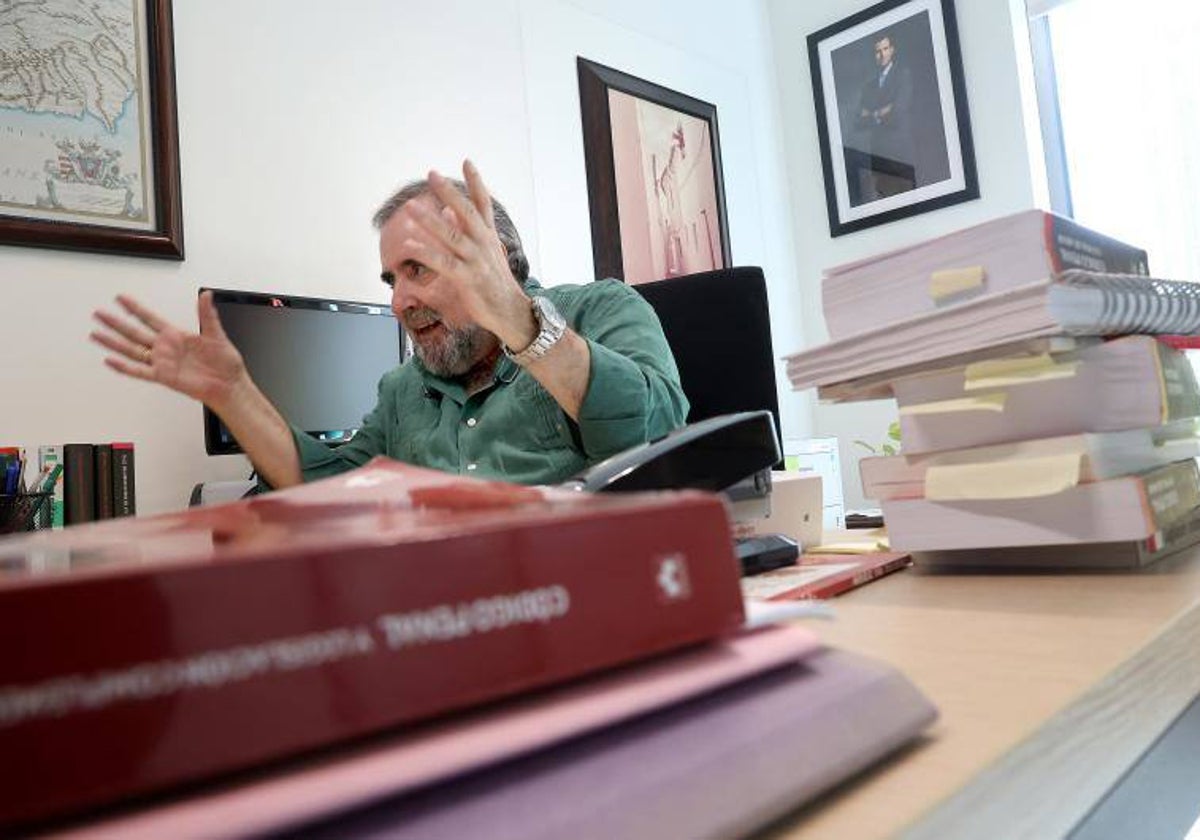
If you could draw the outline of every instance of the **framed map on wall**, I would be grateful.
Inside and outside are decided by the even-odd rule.
[[[35,3],[0,3],[0,244],[97,251],[173,259],[184,258],[174,75],[171,0],[43,0]]]

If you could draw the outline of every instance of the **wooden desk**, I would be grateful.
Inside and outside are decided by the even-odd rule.
[[[937,705],[942,715],[925,742],[765,833],[767,838],[877,838],[897,835],[915,838],[1057,837],[1066,834],[1200,691],[1200,550],[1195,549],[1138,572],[1019,575],[947,575],[908,570],[837,598],[837,621],[816,627],[829,644],[887,660],[908,675]]]

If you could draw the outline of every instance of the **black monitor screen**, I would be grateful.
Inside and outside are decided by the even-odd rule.
[[[720,415],[745,411],[770,410],[774,418],[777,439],[781,432],[766,282],[761,268],[740,267],[677,277],[633,286],[655,309],[679,369],[682,387],[690,403],[689,424]]]
[[[403,353],[403,335],[398,323],[387,305],[213,289],[214,301],[222,326],[245,360],[250,375],[287,421],[332,446],[348,441],[358,429],[365,414],[375,406],[380,376],[400,363]],[[240,452],[240,447],[215,414],[204,408],[206,450],[210,455]]]

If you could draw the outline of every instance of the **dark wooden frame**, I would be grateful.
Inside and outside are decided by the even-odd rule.
[[[807,41],[830,231],[833,237],[978,198],[979,192],[964,75],[953,0],[885,0],[808,36]],[[959,142],[957,151],[962,167],[962,187],[956,191],[925,198],[914,196],[912,202],[853,219],[842,219],[835,184],[834,151],[831,147],[830,117],[826,109],[825,85],[833,85],[834,79],[824,79],[820,59],[820,48],[824,42],[844,31],[870,22],[899,7],[938,4],[941,10],[944,31],[931,31],[931,40],[944,42],[949,69],[948,90],[941,89],[942,100],[953,103]],[[846,166],[840,154],[836,165]],[[947,150],[951,151],[950,137],[946,136]],[[857,151],[845,148],[843,154]]]
[[[102,225],[56,221],[9,215],[0,212],[0,244],[101,252],[179,260],[184,259],[184,254],[171,0],[142,0],[145,4],[151,100],[147,109],[151,124],[153,191],[155,198],[155,224],[152,230],[133,230]]]
[[[613,153],[608,91],[614,89],[707,122],[711,139],[721,252],[725,267],[732,265],[716,109],[714,105],[580,57],[577,62],[595,277],[624,279],[621,234]]]

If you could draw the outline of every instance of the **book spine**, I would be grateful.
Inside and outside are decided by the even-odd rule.
[[[1194,458],[1169,465],[1147,473],[1143,477],[1148,505],[1153,515],[1154,524],[1159,532],[1186,518],[1200,506],[1200,473]]]
[[[1052,214],[1046,214],[1045,221],[1046,244],[1055,273],[1071,269],[1081,269],[1095,272],[1148,275],[1148,256],[1146,251],[1099,233],[1066,218]]]
[[[1137,544],[1138,565],[1143,565],[1163,558],[1197,543],[1200,539],[1200,509],[1192,511],[1179,520],[1163,528],[1147,541]]]
[[[1167,423],[1175,420],[1200,416],[1200,390],[1193,367],[1185,352],[1180,351],[1160,342],[1156,343],[1162,403],[1162,422]]]
[[[111,444],[95,444],[93,452],[95,461],[94,479],[95,519],[100,520],[113,518],[114,514],[113,485],[114,476],[113,469],[113,450]]]
[[[482,532],[453,532],[390,544],[372,543],[241,561],[130,566],[119,572],[77,578],[52,586],[0,587],[0,638],[39,638],[38,645],[9,645],[0,650],[0,756],[0,826],[52,816],[271,760],[619,665],[737,630],[744,619],[738,569],[724,506],[717,498],[696,494],[673,502],[523,521]],[[55,633],[45,633],[47,616],[55,616]]]
[[[95,520],[95,460],[93,444],[73,444],[63,445],[64,469],[63,473],[64,489],[64,524],[67,526]]]
[[[112,446],[112,476],[113,516],[118,517],[132,516],[136,514],[136,506],[134,460],[134,444],[130,442],[114,442]]]
[[[38,453],[38,463],[39,473],[51,470],[57,465],[64,464],[63,447],[59,445],[40,445]],[[64,524],[64,481],[62,471],[54,484],[51,520],[52,527],[59,528]]]

